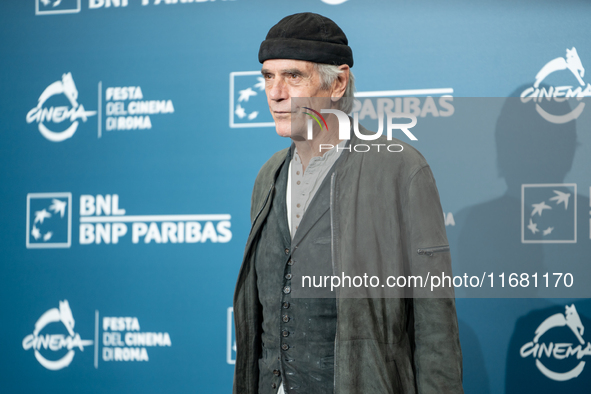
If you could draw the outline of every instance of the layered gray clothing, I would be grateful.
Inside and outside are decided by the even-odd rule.
[[[371,144],[383,144],[379,153],[376,149],[366,152],[344,152],[331,177],[330,194],[326,210],[330,210],[332,260],[334,275],[358,268],[363,261],[363,270],[370,272],[387,272],[399,275],[422,275],[436,267],[438,271],[451,275],[451,262],[442,211],[433,175],[423,156],[410,145],[394,139],[390,141],[381,136]],[[335,394],[378,393],[462,393],[462,360],[454,298],[338,298],[334,363],[334,390]],[[258,361],[261,356],[261,306],[259,302],[254,257],[254,252],[274,194],[276,177],[288,153],[287,148],[273,155],[261,169],[256,179],[252,197],[251,214],[252,225],[234,295],[234,313],[237,350],[233,393],[238,394],[256,394],[258,387]],[[396,153],[385,151],[385,146],[399,143],[404,151]],[[352,135],[351,146],[367,143]],[[298,247],[297,239],[293,239],[292,250]]]

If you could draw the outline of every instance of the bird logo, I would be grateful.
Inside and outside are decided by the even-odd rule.
[[[64,241],[69,237],[70,229],[71,198],[69,193],[32,193],[27,196],[27,217],[30,218],[27,224],[27,247],[57,247],[66,246]]]
[[[570,193],[566,193],[556,190],[552,191],[557,195],[554,197],[550,198],[550,201],[555,201],[558,206],[560,203],[564,203],[564,210],[568,209],[568,202],[571,195]]]
[[[243,106],[240,103],[248,102],[251,97],[259,95],[257,91],[252,88],[254,88],[264,92],[265,88],[265,83],[262,77],[257,77],[257,83],[252,86],[242,90],[239,90],[239,96],[237,102],[236,109],[233,113],[240,119],[246,118],[249,120],[253,120],[257,118],[259,111],[253,111],[248,114]]]
[[[522,192],[523,215],[522,222],[522,242],[575,242],[576,236],[575,220],[576,210],[576,188],[576,184],[540,184],[538,185],[522,185]],[[571,199],[575,200],[574,209]]]
[[[265,91],[266,86],[266,82],[260,71],[237,71],[230,73],[230,128],[237,128],[264,127],[273,127],[275,124],[269,108]]]
[[[533,216],[537,213],[540,217],[541,216],[544,209],[551,209],[551,207],[547,205],[546,205],[544,201],[540,202],[542,203],[534,204],[531,205],[535,208],[534,209],[531,214],[531,216]]]

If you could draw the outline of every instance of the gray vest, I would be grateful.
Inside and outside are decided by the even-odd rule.
[[[292,298],[293,269],[306,275],[332,275],[330,240],[330,215],[329,206],[330,176],[335,167],[327,175],[306,211],[292,242],[287,221],[286,192],[290,154],[288,154],[275,182],[275,189],[270,210],[262,229],[255,253],[255,264],[259,300],[262,306],[263,318],[261,338],[262,346],[262,356],[259,360],[259,394],[275,394],[281,381],[287,393],[318,394],[334,393],[334,348],[336,329],[336,302],[329,289],[313,288],[314,295],[322,298]],[[308,270],[307,266],[314,267],[313,272]]]

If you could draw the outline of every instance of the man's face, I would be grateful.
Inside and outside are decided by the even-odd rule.
[[[331,90],[322,90],[320,76],[313,63],[308,61],[285,59],[271,59],[264,62],[261,71],[265,80],[265,87],[269,108],[276,125],[276,130],[279,135],[283,137],[292,137],[292,116],[296,117],[295,109],[292,109],[292,97],[299,97],[303,98],[316,97],[326,97],[328,105],[330,106],[330,100]],[[295,132],[294,130],[294,138],[296,138]]]

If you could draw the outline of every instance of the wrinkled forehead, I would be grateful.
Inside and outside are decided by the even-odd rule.
[[[312,75],[316,72],[315,63],[308,61],[303,60],[287,59],[270,59],[264,61],[262,65],[261,71],[263,74],[268,73],[284,73],[297,72],[304,73]]]

